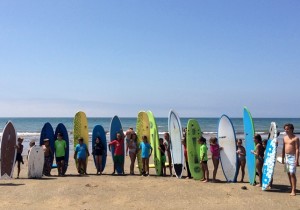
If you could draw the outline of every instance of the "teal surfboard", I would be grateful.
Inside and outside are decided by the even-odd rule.
[[[255,183],[256,172],[255,155],[251,153],[255,148],[254,137],[254,133],[255,133],[253,120],[251,114],[247,108],[245,106],[244,108],[243,118],[244,130],[245,139],[246,159],[246,166],[247,164],[249,183],[252,185],[256,184]]]

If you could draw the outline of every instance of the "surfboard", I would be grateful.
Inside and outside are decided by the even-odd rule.
[[[1,179],[7,179],[12,178],[13,174],[17,151],[15,147],[17,143],[17,138],[16,131],[11,121],[8,121],[3,130],[3,132],[1,142]]]
[[[262,185],[262,190],[266,190],[268,187],[272,179],[274,172],[276,160],[277,148],[278,143],[277,142],[277,126],[275,122],[271,122],[267,144],[265,152],[263,168]]]
[[[254,133],[255,133],[253,121],[251,114],[247,108],[245,106],[244,109],[243,117],[244,131],[245,139],[246,159],[246,166],[247,164],[249,182],[252,186],[253,185],[255,184],[256,168],[255,159],[255,155],[251,153],[255,148],[254,137]]]
[[[119,133],[121,134],[123,139],[124,139],[124,133],[122,127],[121,122],[118,116],[114,116],[111,121],[110,126],[110,142],[117,139],[117,133]],[[122,166],[118,165],[117,167],[116,165],[116,170],[118,174],[122,174]],[[113,161],[114,159],[114,153],[115,149],[114,146],[111,146],[111,152]],[[124,155],[125,156],[125,145],[123,143],[123,157]],[[124,160],[125,162],[125,157],[124,158]],[[124,161],[123,163],[124,165]]]
[[[99,137],[100,137],[102,145],[103,145],[104,149],[104,153],[102,155],[102,172],[103,172],[106,165],[107,150],[107,146],[106,135],[104,128],[100,125],[96,125],[93,129],[92,136],[92,146],[93,148],[96,142],[96,138]],[[94,162],[96,168],[95,156],[93,155]]]
[[[203,172],[200,166],[200,144],[198,143],[198,139],[202,136],[201,131],[201,129],[197,120],[193,119],[189,119],[188,121],[186,135],[186,143],[187,149],[188,163],[190,171],[192,176],[194,180],[199,180],[203,178]]]
[[[222,150],[220,150],[220,159],[223,172],[224,175],[228,183],[229,182],[236,182],[238,171],[238,157],[236,151],[237,151],[236,138],[235,131],[232,123],[229,117],[225,115],[222,115],[219,121],[218,132],[218,142],[220,147],[222,147]]]
[[[181,142],[182,136],[182,129],[180,119],[176,113],[172,110],[170,110],[168,120],[168,128],[170,136],[171,142],[171,150],[172,158],[175,174],[177,178],[181,178],[183,170],[184,164],[184,157],[183,146]]]
[[[31,148],[28,157],[28,178],[42,178],[43,173],[44,159],[44,152],[42,148],[42,147],[36,145]]]
[[[147,111],[148,116],[149,120],[150,128],[150,142],[153,149],[153,154],[152,154],[156,171],[156,173],[158,176],[162,175],[162,170],[161,157],[161,153],[159,149],[159,138],[157,126],[155,118],[152,112],[151,111]]]
[[[155,168],[155,164],[149,164],[149,168]],[[166,161],[165,166],[168,167],[169,165],[168,161],[167,163]],[[134,166],[137,168],[138,168],[138,165]]]
[[[87,118],[85,113],[81,111],[77,112],[74,118],[74,129],[73,133],[74,137],[73,143],[74,147],[74,152],[77,145],[78,144],[79,144],[78,138],[82,137],[83,139],[83,143],[85,143],[88,149],[89,147],[89,140],[88,127],[88,123]],[[78,162],[79,161],[75,160],[76,168],[78,168]],[[88,157],[86,160],[86,164],[88,164]],[[83,168],[80,169],[83,170]]]
[[[148,114],[144,111],[140,111],[138,114],[136,127],[137,141],[137,146],[139,149],[139,146],[142,141],[142,136],[147,136],[148,141],[150,138],[150,124]],[[141,154],[141,150],[139,150],[137,154],[137,159],[140,173],[142,174],[143,167]]]
[[[63,135],[63,140],[67,141],[66,142],[67,147],[66,150],[64,162],[64,173],[66,173],[68,167],[69,157],[69,137],[68,132],[64,124],[63,123],[59,123],[56,128],[55,131],[55,138],[57,138],[57,134],[60,133]]]
[[[54,146],[55,138],[54,131],[52,125],[48,122],[46,123],[45,123],[41,131],[40,138],[40,146],[44,145],[44,139],[49,139],[49,144],[53,153],[54,157],[55,155],[55,150]],[[51,164],[53,169],[53,162],[54,158],[53,158]]]

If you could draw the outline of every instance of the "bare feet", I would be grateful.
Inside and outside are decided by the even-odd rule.
[[[292,191],[290,195],[291,196],[296,196],[296,193]]]
[[[201,182],[206,183],[209,181],[206,179],[205,179]]]

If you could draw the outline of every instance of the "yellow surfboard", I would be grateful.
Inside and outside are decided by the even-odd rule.
[[[147,112],[143,111],[140,111],[138,114],[136,129],[137,135],[137,145],[139,149],[139,146],[142,141],[142,136],[147,136],[148,141],[150,144],[150,129],[149,120]],[[138,166],[140,173],[142,173],[142,169],[143,165],[142,166],[141,150],[139,150],[137,154]]]
[[[78,140],[81,136],[83,139],[83,143],[85,143],[88,149],[89,147],[89,140],[88,127],[88,123],[87,118],[85,113],[81,111],[77,112],[74,118],[74,132],[73,130],[74,138],[73,144],[74,146],[74,153],[75,151],[76,146],[79,142]],[[76,162],[76,168],[78,167],[78,163],[76,159],[75,164]],[[86,165],[88,162],[88,158],[86,158]]]

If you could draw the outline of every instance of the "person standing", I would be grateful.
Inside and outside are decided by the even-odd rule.
[[[171,175],[172,177],[172,161],[170,147],[171,149],[171,141],[169,133],[165,132],[167,133],[164,133],[164,140],[165,150],[166,148],[169,164],[170,177]]]
[[[284,136],[283,140],[282,161],[283,165],[285,162],[285,168],[288,175],[289,180],[291,187],[291,191],[290,195],[295,197],[296,193],[296,186],[297,182],[296,173],[296,167],[299,166],[299,139],[294,133],[294,128],[293,124],[285,124],[284,127],[285,133],[286,131],[286,136]]]
[[[57,165],[58,172],[58,176],[64,176],[65,172],[64,168],[65,162],[65,157],[67,145],[65,139],[64,141],[62,133],[58,133],[57,136],[57,140],[55,140],[55,153]]]

